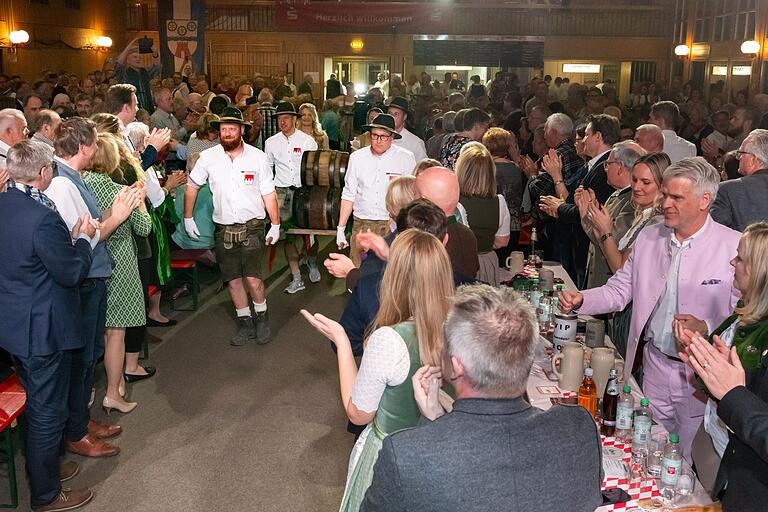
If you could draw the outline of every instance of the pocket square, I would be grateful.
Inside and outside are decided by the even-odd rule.
[[[718,279],[708,279],[710,280],[705,280],[700,284],[703,285],[713,285],[720,284],[722,281]]]

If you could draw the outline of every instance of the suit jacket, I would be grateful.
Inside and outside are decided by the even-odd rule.
[[[10,353],[22,357],[48,355],[58,351],[82,347],[83,343],[80,327],[79,293],[78,286],[87,277],[91,262],[91,247],[86,240],[80,239],[73,244],[68,230],[61,216],[17,189],[0,194],[0,259],[3,263],[3,271],[0,275],[0,345]]]
[[[622,311],[631,300],[633,304],[624,374],[626,381],[630,378],[641,335],[659,299],[664,292],[673,255],[671,241],[673,230],[662,223],[645,227],[638,235],[629,258],[622,268],[608,280],[604,286],[583,291],[583,303],[578,313],[591,315]],[[710,332],[733,312],[740,294],[733,285],[733,267],[728,263],[736,254],[741,234],[714,221],[709,216],[702,231],[682,254],[678,279],[678,295],[679,313],[686,313],[706,322]]]
[[[588,170],[580,185],[585,189],[591,189],[595,192],[596,198],[603,205],[615,190],[607,181],[607,175],[605,167],[605,162],[611,154],[609,150]],[[565,202],[558,207],[558,221],[562,223],[573,224],[580,224],[580,218],[579,212],[574,200],[573,194],[570,194]]]
[[[572,512],[591,512],[601,504],[602,467],[600,438],[593,420],[584,408],[556,406],[545,412],[534,408],[521,398],[511,399],[460,399],[455,402],[453,411],[425,425],[397,432],[386,437],[374,468],[373,480],[360,508],[361,512],[439,511]]]
[[[752,222],[763,220],[768,220],[768,169],[763,169],[749,176],[744,176],[735,180],[726,181],[721,183],[716,197],[711,209],[711,214],[714,220],[731,228],[742,232]]]
[[[717,411],[719,416],[732,431],[729,442],[723,456],[713,491],[715,497],[727,485],[723,499],[724,510],[739,510],[750,511],[765,510],[768,498],[768,358],[763,356],[761,368],[747,374],[747,387],[739,386],[727,393],[719,402]]]

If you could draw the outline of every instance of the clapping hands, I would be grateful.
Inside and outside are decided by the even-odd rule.
[[[446,413],[439,401],[439,392],[442,382],[442,376],[440,367],[426,365],[420,368],[415,372],[412,378],[412,385],[414,392],[414,398],[421,413],[424,417],[430,420],[434,420]]]

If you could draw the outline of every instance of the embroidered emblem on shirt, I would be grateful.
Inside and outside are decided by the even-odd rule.
[[[702,281],[701,285],[713,285],[720,284],[722,281],[718,279],[708,279],[710,280],[706,280]]]

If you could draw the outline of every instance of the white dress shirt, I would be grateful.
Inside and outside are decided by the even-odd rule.
[[[671,163],[675,163],[683,159],[696,156],[696,146],[692,143],[679,136],[672,130],[662,130],[664,141],[663,151],[670,157]]]
[[[67,227],[70,231],[79,219],[90,212],[75,184],[68,178],[64,176],[58,176],[53,178],[49,186],[44,193],[55,205],[58,212],[64,221]],[[100,230],[97,230],[95,236],[89,240],[92,249],[96,247],[100,239]]]
[[[404,127],[399,134],[403,137],[400,139],[394,139],[393,144],[399,147],[409,150],[414,156],[416,162],[427,158],[427,155],[424,141],[414,134],[409,131]]]
[[[213,221],[222,225],[241,224],[256,218],[264,219],[266,215],[263,197],[275,191],[271,171],[266,156],[262,151],[244,143],[242,153],[233,160],[228,156],[220,144],[201,152],[198,161],[189,176],[189,181],[200,188],[208,181],[213,197]]]
[[[270,137],[265,141],[264,151],[267,157],[270,169],[274,168],[274,186],[279,187],[301,187],[301,164],[303,153],[307,151],[314,151],[318,149],[317,142],[310,136],[295,128],[293,134],[287,137],[281,132]]]
[[[389,214],[385,205],[385,194],[390,181],[403,175],[412,175],[415,165],[415,160],[412,152],[393,145],[382,155],[375,155],[369,146],[354,152],[350,155],[341,198],[354,203],[354,215],[360,219],[369,220],[389,220]]]

